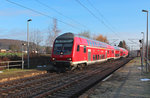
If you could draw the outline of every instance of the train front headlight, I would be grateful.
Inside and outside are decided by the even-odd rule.
[[[52,58],[53,62],[55,59],[56,58]]]
[[[68,61],[71,61],[73,59],[71,58],[67,58]]]

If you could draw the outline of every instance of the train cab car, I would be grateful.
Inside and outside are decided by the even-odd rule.
[[[52,55],[52,60],[55,65],[58,64],[56,65],[61,65],[66,66],[64,65],[69,66],[72,62],[72,56],[73,52],[72,52],[74,48],[73,45],[74,47],[73,43],[74,45],[74,35],[70,33],[66,33],[68,34],[64,34],[59,36],[55,39],[53,46]]]
[[[112,58],[116,59],[121,57],[119,56],[123,54],[120,54],[120,48],[115,46],[115,47],[102,42],[86,38],[76,35],[72,33],[64,33],[56,38],[53,45],[52,54],[52,59],[51,59],[54,65],[58,67],[68,67],[70,68],[80,66],[88,65],[94,63],[107,61],[108,59],[112,59]]]
[[[68,67],[77,66],[81,64],[87,65],[90,64],[98,62],[102,62],[107,60],[107,45],[104,43],[97,41],[89,39],[76,35],[72,33],[66,33],[61,35],[56,38],[53,45],[52,56],[52,61],[54,65],[59,66],[64,66]]]

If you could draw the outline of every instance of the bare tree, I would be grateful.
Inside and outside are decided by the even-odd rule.
[[[9,49],[13,51],[13,52],[20,51],[20,47],[17,45],[12,45],[14,44],[10,45],[9,44]]]
[[[82,36],[89,38],[90,38],[90,31],[82,31],[84,32],[80,32],[79,35]]]
[[[31,36],[30,39],[32,43],[29,43],[32,45],[30,45],[32,50],[37,51],[39,54],[40,49],[40,45],[43,40],[43,37],[40,31],[41,30],[36,29],[38,30],[35,30],[34,33],[33,31]]]
[[[55,39],[59,34],[61,31],[58,29],[57,24],[57,19],[53,19],[53,24],[52,29],[50,26],[48,29],[48,38],[46,42],[48,47],[49,45],[51,48]]]
[[[127,49],[127,46],[125,41],[123,39],[123,48]]]

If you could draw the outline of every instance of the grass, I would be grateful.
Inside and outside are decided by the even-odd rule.
[[[0,53],[0,57],[15,57],[13,56],[21,57],[22,55],[22,53]]]
[[[1,70],[3,73],[0,73],[0,78],[4,78],[8,77],[19,76],[31,71],[37,71],[33,69],[27,69],[21,70],[23,69],[18,69],[14,68],[16,69],[11,69],[7,70],[9,69]]]
[[[32,70],[30,69],[31,70],[27,69],[23,69],[25,70],[15,68],[11,69],[7,70],[9,69],[1,70],[3,73],[1,73],[1,75],[6,74],[10,74],[18,72],[31,71],[33,71],[33,68]]]

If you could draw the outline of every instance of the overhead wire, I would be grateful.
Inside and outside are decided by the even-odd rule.
[[[33,12],[44,16],[49,18],[53,19],[56,18],[49,15],[43,13],[39,11],[37,11],[33,9],[27,7],[17,3],[9,0],[5,0],[8,2],[21,7],[29,10]],[[80,29],[75,26],[65,22],[59,19],[56,20],[58,21],[73,28],[78,30]]]
[[[111,24],[104,16],[100,11],[100,10],[95,7],[90,1],[91,0],[87,0],[87,1],[91,6],[92,7],[93,7],[104,20],[105,21],[112,27],[110,28],[114,28]]]
[[[41,5],[46,7],[54,11],[60,15],[64,17],[69,19],[74,22],[81,25],[82,26],[86,28],[89,28],[83,24],[82,24],[79,22],[65,15],[54,8],[53,8],[46,4],[38,0],[34,0]]]
[[[105,23],[105,22],[98,17],[87,7],[82,4],[79,0],[74,0],[78,3],[85,9],[94,17],[99,21],[108,29],[117,36],[119,37],[117,38],[120,38],[117,33],[112,30],[112,28],[111,28],[106,24]]]

